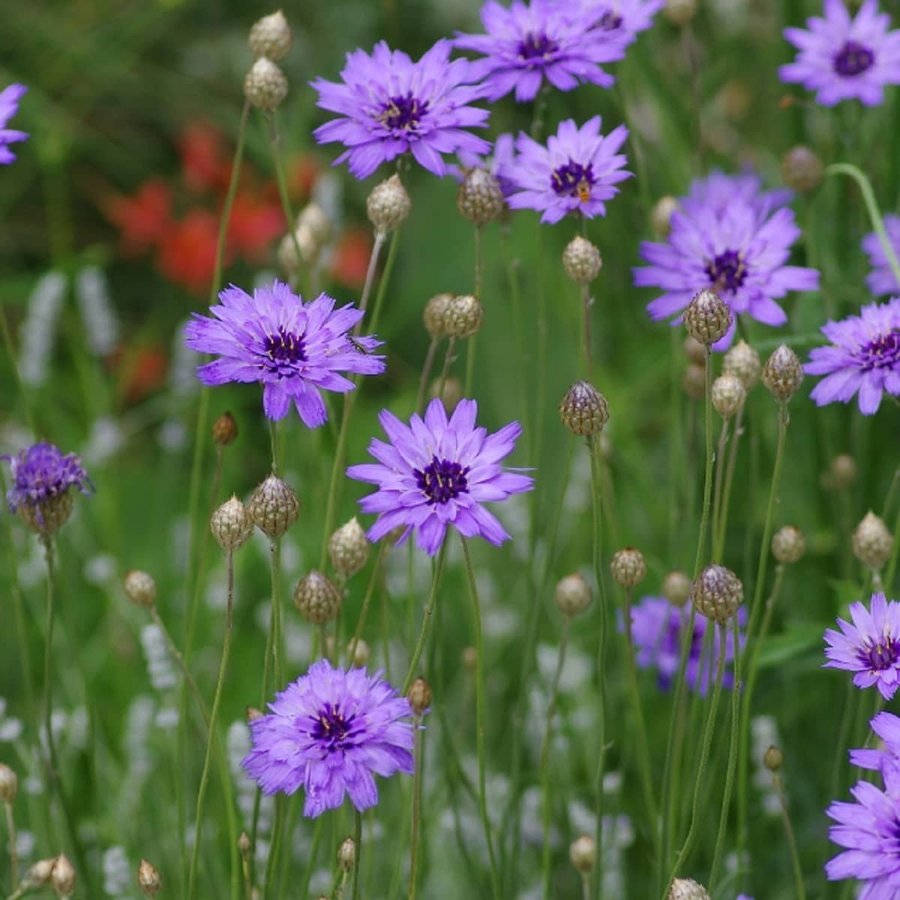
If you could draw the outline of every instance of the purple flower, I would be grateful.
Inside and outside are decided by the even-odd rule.
[[[804,370],[807,374],[826,375],[813,389],[810,396],[820,406],[835,402],[849,402],[858,394],[859,409],[865,416],[877,413],[884,393],[900,398],[900,297],[896,297],[883,304],[870,304],[862,307],[858,316],[852,315],[840,321],[829,321],[820,329],[833,344],[812,349]]]
[[[515,90],[515,100],[521,102],[533,100],[545,80],[561,91],[569,91],[586,82],[609,88],[615,79],[601,68],[601,64],[623,59],[626,43],[624,36],[615,29],[594,28],[600,12],[591,12],[575,3],[560,4],[555,0],[533,0],[528,4],[515,0],[508,9],[493,0],[489,0],[482,6],[481,15],[486,35],[458,34],[454,42],[456,47],[484,54],[484,58],[475,63],[479,76],[486,80],[489,100],[496,100]]]
[[[869,257],[872,270],[867,277],[866,282],[873,295],[900,294],[900,285],[888,261],[887,256],[878,235],[873,232],[866,235],[862,241],[862,247]],[[888,214],[884,216],[884,224],[888,239],[896,255],[900,257],[900,216]]]
[[[320,78],[310,84],[319,92],[318,106],[341,116],[315,129],[314,135],[319,143],[341,142],[347,147],[334,164],[347,161],[352,174],[360,180],[373,173],[379,165],[408,152],[426,169],[441,177],[448,171],[442,155],[462,151],[485,153],[490,145],[484,140],[469,133],[466,129],[486,125],[489,111],[468,104],[485,96],[484,86],[473,84],[479,77],[471,62],[461,59],[450,61],[451,42],[441,39],[416,63],[405,53],[391,50],[384,41],[377,43],[370,55],[359,49],[347,55],[347,63],[341,74],[344,83],[333,83]]]
[[[681,313],[699,289],[714,289],[735,314],[744,313],[768,325],[777,326],[788,321],[785,312],[776,301],[791,291],[816,290],[819,283],[819,273],[814,269],[787,265],[791,246],[800,235],[792,210],[782,205],[791,197],[786,191],[762,192],[758,178],[752,175],[730,176],[715,173],[694,183],[688,195],[679,201],[679,210],[672,215],[670,233],[666,243],[642,242],[640,254],[651,265],[633,268],[634,285],[660,287],[664,292],[646,306],[651,318],[658,320],[676,315],[673,325],[681,322]],[[734,329],[734,324],[725,337],[713,346],[722,350],[731,344]]]
[[[654,17],[664,4],[664,0],[581,0],[581,8],[585,14],[595,18],[594,28],[607,31],[610,37],[617,36],[621,37],[627,45],[634,41],[638,33],[650,28]]]
[[[220,304],[209,308],[215,319],[196,314],[185,328],[187,347],[203,353],[218,354],[220,358],[198,367],[198,376],[205,385],[219,385],[231,382],[261,382],[265,415],[274,420],[284,418],[292,400],[304,424],[312,429],[327,422],[327,411],[320,395],[320,389],[344,393],[354,389],[353,382],[337,373],[342,371],[369,375],[380,374],[385,368],[383,357],[369,354],[381,343],[372,337],[348,338],[349,332],[363,316],[363,312],[349,304],[335,310],[335,300],[324,293],[307,304],[286,285],[276,280],[269,286],[256,289],[252,297],[233,284],[219,294]]]
[[[505,167],[503,173],[516,186],[508,201],[512,209],[532,209],[542,212],[541,222],[555,224],[568,214],[577,212],[587,218],[606,215],[605,201],[618,194],[617,183],[631,176],[624,168],[626,156],[617,153],[628,136],[627,128],[621,125],[605,136],[600,133],[601,117],[595,115],[579,129],[572,119],[561,122],[556,135],[550,136],[546,148],[522,132],[516,142],[517,155],[514,162]]]
[[[888,712],[879,712],[870,722],[870,727],[884,744],[884,749],[851,749],[850,754],[850,760],[853,765],[870,770],[883,772],[886,766],[900,772],[900,718]]]
[[[266,795],[281,792],[291,796],[302,786],[305,792],[304,815],[315,817],[342,804],[346,793],[359,812],[376,805],[379,796],[373,775],[387,777],[397,772],[413,773],[413,724],[401,720],[413,715],[409,702],[377,673],[369,677],[364,668],[334,669],[328,660],[319,660],[269,704],[270,713],[250,722],[253,747],[241,764]]]
[[[850,604],[849,608],[853,625],[842,619],[837,620],[841,633],[829,628],[824,632],[828,661],[823,666],[843,669],[854,672],[853,682],[857,687],[864,688],[875,685],[886,700],[890,700],[896,692],[900,675],[900,603],[886,600],[884,593],[874,593],[871,598],[871,612],[859,601]]]
[[[825,106],[833,106],[846,99],[859,99],[866,107],[883,103],[884,85],[900,83],[900,31],[889,31],[890,17],[879,12],[877,0],[864,0],[853,19],[841,0],[824,0],[824,18],[812,17],[806,22],[809,30],[786,28],[783,36],[799,50],[796,62],[779,67],[779,76],[785,82],[801,84],[809,90],[816,91],[816,101]]]
[[[660,597],[647,596],[631,609],[632,635],[636,651],[636,662],[640,668],[656,668],[660,689],[668,689],[678,672],[683,631],[689,622],[691,611],[690,601],[679,607]],[[717,628],[714,633],[711,653],[709,647],[704,647],[704,639],[710,621],[702,615],[696,612],[685,671],[686,685],[704,696],[713,682],[721,649],[721,638]],[[733,635],[729,629],[726,639],[724,664],[727,668],[735,656]],[[731,687],[734,678],[726,667],[723,681],[723,687]],[[739,611],[739,624],[743,625],[746,618],[746,612],[743,607]],[[741,634],[741,647],[745,636]]]
[[[465,537],[480,536],[497,546],[510,537],[501,524],[482,504],[488,501],[501,501],[513,494],[531,490],[534,481],[528,476],[505,470],[499,462],[513,450],[522,429],[517,422],[509,423],[494,434],[488,434],[485,428],[475,426],[477,403],[473,400],[461,399],[449,421],[441,401],[436,398],[430,402],[423,418],[414,413],[408,426],[384,409],[378,418],[391,443],[373,439],[368,450],[379,463],[354,465],[346,469],[349,477],[377,485],[379,490],[359,500],[362,511],[379,514],[377,520],[367,533],[370,540],[377,541],[396,528],[405,527],[400,542],[415,530],[417,545],[431,556],[436,554],[444,539],[448,526],[453,526]]]
[[[18,110],[18,103],[27,90],[25,86],[13,83],[0,92],[0,165],[11,164],[16,158],[9,148],[10,144],[26,140],[29,137],[27,133],[5,127]]]

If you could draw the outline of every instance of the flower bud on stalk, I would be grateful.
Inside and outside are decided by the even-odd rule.
[[[693,583],[691,589],[691,600],[697,612],[721,625],[727,623],[736,613],[743,599],[743,587],[741,582],[733,572],[725,567],[717,564],[711,564],[702,570]]]
[[[576,870],[583,875],[589,874],[595,868],[597,859],[596,842],[590,835],[582,835],[570,844],[569,854],[571,863]]]
[[[138,885],[142,893],[147,897],[153,897],[158,893],[162,886],[162,880],[160,874],[154,865],[145,859],[141,859],[138,870]]]
[[[679,570],[673,570],[666,575],[663,582],[662,591],[664,597],[672,604],[679,607],[683,605],[690,595],[691,585],[691,580],[685,573]]]
[[[445,326],[445,311],[453,296],[449,293],[440,293],[430,298],[426,304],[423,313],[423,323],[427,332],[432,339],[436,340],[446,337]]]
[[[852,536],[852,546],[853,552],[857,559],[872,570],[880,571],[884,566],[890,557],[893,545],[893,536],[880,517],[869,511],[859,523]]]
[[[634,548],[628,547],[615,552],[611,562],[611,573],[614,580],[621,586],[627,589],[634,587],[645,578],[647,571],[646,564],[642,553]]]
[[[319,625],[324,624],[334,619],[340,610],[343,598],[341,592],[325,575],[313,569],[302,579],[297,584],[294,591],[294,603],[299,612],[306,620]]]
[[[471,337],[478,332],[483,322],[484,310],[478,298],[472,295],[452,295],[442,308],[441,327],[444,334],[451,338],[460,339]]]
[[[274,475],[270,475],[253,491],[247,505],[247,512],[252,522],[271,539],[281,537],[299,517],[300,502],[295,492],[286,482]]]
[[[737,376],[742,382],[746,391],[749,392],[759,379],[762,366],[759,353],[743,340],[739,341],[725,353],[723,359],[723,373]]]
[[[688,333],[700,343],[709,346],[724,337],[732,323],[733,319],[731,312],[727,304],[713,290],[705,289],[695,294],[685,310],[684,321]]]
[[[677,878],[673,880],[667,895],[667,900],[710,900],[710,896],[703,886],[692,879],[683,879]]]
[[[292,44],[292,33],[289,25],[282,11],[278,11],[274,13],[263,17],[256,21],[251,27],[248,38],[250,47],[255,57],[266,57],[274,62],[278,62],[286,56]]]
[[[421,677],[417,677],[412,683],[406,695],[415,716],[420,717],[424,714],[431,705],[432,699],[432,692],[430,686],[426,680]]]
[[[17,794],[18,786],[18,779],[14,770],[5,764],[0,763],[0,802],[10,805],[14,802]]]
[[[333,568],[344,578],[348,578],[355,574],[363,568],[368,560],[370,553],[370,545],[363,530],[355,516],[335,531],[329,539],[328,548]]]
[[[210,527],[212,533],[220,547],[227,552],[232,552],[244,544],[249,538],[252,532],[253,524],[243,503],[237,497],[233,497],[221,505],[215,510],[211,518]]]
[[[591,242],[580,236],[575,236],[565,248],[562,258],[565,273],[570,280],[579,285],[586,285],[596,279],[602,269],[602,259],[599,249]]]
[[[283,72],[270,58],[260,57],[255,61],[245,77],[244,86],[244,94],[247,100],[254,106],[265,111],[270,112],[276,109],[286,97],[288,92],[288,82]]]
[[[562,423],[572,434],[579,436],[591,436],[599,434],[609,420],[609,406],[605,396],[588,382],[580,380],[572,386],[559,403],[558,409]]]
[[[123,581],[124,591],[129,600],[137,606],[146,609],[151,609],[155,603],[157,589],[155,581],[151,575],[143,571],[137,570],[131,570],[126,575]]]
[[[785,526],[773,535],[771,544],[773,556],[780,564],[793,564],[800,560],[805,553],[806,545],[805,538],[801,530],[793,526]]]
[[[798,389],[803,379],[803,373],[801,364],[795,352],[788,345],[782,344],[768,357],[762,372],[762,380],[764,385],[778,402],[782,404],[788,403]]]
[[[51,874],[51,880],[53,888],[58,897],[63,898],[71,897],[75,889],[76,875],[75,869],[65,854],[60,854],[54,862]]]
[[[660,198],[654,206],[650,214],[650,222],[651,228],[656,236],[661,240],[667,239],[671,230],[671,223],[672,215],[679,210],[677,199],[671,196],[667,195]]]
[[[743,383],[736,375],[724,374],[713,380],[711,391],[711,398],[712,404],[717,413],[724,419],[730,419],[740,408],[744,402],[746,395],[746,391]]]
[[[411,200],[398,175],[394,174],[389,178],[376,185],[367,198],[367,214],[370,221],[377,232],[386,233],[396,229],[405,221],[411,210]]]
[[[786,185],[799,193],[808,193],[814,190],[822,183],[824,176],[824,166],[818,156],[809,147],[798,145],[790,149],[782,159],[781,168],[782,177]]]
[[[231,412],[227,411],[216,418],[212,427],[212,435],[214,442],[218,447],[223,448],[234,442],[238,435],[238,427],[235,419]]]
[[[457,197],[457,208],[465,218],[479,226],[489,223],[499,217],[504,209],[505,203],[498,179],[484,168],[474,168],[467,172],[458,190]]]
[[[563,577],[557,584],[554,594],[554,602],[562,614],[571,618],[581,613],[590,605],[592,598],[590,586],[584,577],[579,572]]]

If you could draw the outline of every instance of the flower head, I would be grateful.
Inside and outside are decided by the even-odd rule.
[[[28,89],[24,85],[14,83],[8,86],[0,92],[0,165],[11,164],[16,157],[9,148],[10,144],[26,140],[29,137],[27,133],[17,130],[5,128],[7,124],[17,111],[19,102]]]
[[[865,415],[871,415],[878,411],[883,393],[900,398],[900,297],[896,297],[883,304],[871,304],[862,307],[858,316],[852,315],[841,321],[829,321],[820,329],[833,344],[812,349],[804,371],[809,374],[826,376],[816,385],[810,396],[820,406],[839,401],[846,403],[858,395],[859,410]]]
[[[878,0],[864,0],[853,18],[842,0],[824,0],[824,17],[811,17],[807,22],[808,29],[786,28],[783,35],[799,52],[795,62],[779,67],[779,75],[782,81],[801,84],[808,89],[816,92],[816,101],[825,106],[833,106],[844,100],[857,99],[868,107],[883,103],[884,85],[900,83],[900,31],[889,31],[890,17],[879,12]]]
[[[382,356],[370,354],[381,343],[372,337],[348,338],[349,332],[364,314],[349,304],[335,310],[336,301],[324,293],[308,304],[292,292],[289,286],[276,280],[271,285],[255,290],[253,296],[233,285],[219,293],[220,304],[211,307],[212,319],[196,313],[185,329],[187,346],[196,351],[220,355],[218,359],[198,367],[198,376],[205,385],[219,385],[231,382],[260,382],[263,386],[263,403],[266,416],[274,420],[284,418],[292,401],[305,425],[311,428],[321,426],[327,419],[327,411],[320,395],[321,389],[344,393],[353,389],[353,382],[338,373],[380,374],[385,368]]]
[[[876,295],[896,294],[900,293],[900,285],[889,263],[883,246],[876,232],[871,232],[862,239],[862,248],[867,253],[872,270],[867,277],[867,285],[872,293]],[[884,224],[888,239],[896,255],[900,258],[900,216],[887,213],[884,217]]]
[[[517,157],[502,173],[513,182],[515,189],[507,201],[511,209],[529,208],[542,212],[541,222],[555,224],[568,214],[578,212],[586,218],[606,215],[605,201],[618,194],[617,184],[632,175],[624,169],[626,155],[617,153],[627,138],[628,130],[622,124],[605,136],[600,133],[601,117],[595,115],[580,128],[570,119],[562,122],[556,134],[550,137],[545,147],[521,132],[516,142]]]
[[[581,7],[585,14],[593,16],[595,20],[594,29],[605,31],[610,39],[617,37],[625,41],[626,46],[634,41],[638,33],[651,27],[655,15],[664,5],[664,0],[581,0]]]
[[[884,771],[885,767],[892,768],[896,771],[900,771],[900,718],[888,712],[884,711],[875,715],[870,721],[870,726],[883,743],[884,749],[867,748],[850,750],[850,762],[857,767],[875,771]]]
[[[615,79],[601,68],[601,64],[623,59],[626,43],[624,31],[595,27],[601,14],[578,4],[560,4],[554,0],[531,0],[527,3],[516,0],[508,8],[490,0],[482,6],[481,15],[486,34],[459,34],[454,42],[456,47],[484,54],[484,58],[476,62],[476,71],[486,80],[488,100],[496,100],[515,90],[515,100],[522,102],[534,99],[545,80],[558,90],[568,91],[585,82],[609,88]]]
[[[346,670],[333,668],[328,660],[319,660],[269,704],[270,713],[250,721],[253,748],[241,764],[266,795],[281,792],[291,796],[302,786],[305,792],[304,815],[314,817],[341,805],[347,793],[359,812],[376,805],[379,796],[373,775],[387,777],[397,772],[413,773],[413,726],[403,720],[413,714],[408,701],[377,673],[370,676],[361,668]]]
[[[350,53],[341,75],[344,83],[333,83],[320,78],[311,84],[319,93],[318,106],[340,115],[315,130],[314,135],[319,143],[341,142],[346,148],[334,164],[347,161],[352,174],[360,180],[373,173],[379,165],[410,151],[418,163],[436,175],[443,176],[448,169],[441,155],[462,151],[485,153],[489,143],[465,130],[486,125],[489,111],[468,104],[484,96],[485,87],[473,83],[480,77],[470,61],[460,59],[449,61],[451,42],[441,39],[415,63],[405,52],[391,50],[384,41],[377,43],[371,55],[361,50]]]
[[[857,687],[864,688],[875,685],[885,699],[890,700],[897,690],[900,677],[900,603],[886,600],[884,593],[874,593],[871,598],[871,609],[867,609],[861,602],[850,603],[851,624],[842,619],[837,620],[841,632],[829,628],[825,632],[827,662],[824,667],[839,668],[854,672],[853,682]]]
[[[649,265],[635,268],[633,273],[635,285],[661,288],[664,292],[647,306],[648,314],[656,320],[676,315],[675,324],[681,323],[680,315],[698,289],[710,287],[725,301],[735,315],[744,313],[766,324],[777,326],[788,321],[785,312],[776,301],[791,291],[816,290],[820,275],[815,269],[786,265],[791,246],[800,235],[792,210],[783,205],[791,195],[784,191],[763,192],[755,175],[730,176],[715,173],[694,183],[687,197],[679,200],[679,209],[671,216],[671,230],[666,243],[642,242],[640,252]],[[728,332],[713,348],[722,349],[730,345],[734,330],[734,324]]]
[[[350,466],[347,471],[349,477],[377,485],[379,490],[359,500],[362,511],[378,513],[378,518],[367,534],[373,543],[398,527],[403,527],[402,541],[415,530],[417,545],[431,556],[436,554],[444,539],[448,527],[452,525],[465,537],[480,536],[497,546],[510,537],[500,523],[482,504],[505,499],[510,495],[530,490],[533,484],[531,477],[505,470],[500,463],[513,449],[522,428],[517,422],[509,423],[493,435],[475,425],[478,404],[473,400],[461,400],[449,420],[440,399],[430,401],[423,418],[414,413],[408,426],[384,409],[378,417],[391,443],[373,439],[368,450],[378,463]]]

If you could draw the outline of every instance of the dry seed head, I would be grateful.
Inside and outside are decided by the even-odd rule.
[[[718,414],[724,419],[730,419],[742,405],[746,397],[746,391],[743,383],[736,375],[724,374],[714,380],[711,387],[711,398],[712,404]]]
[[[663,596],[672,604],[679,607],[683,605],[690,595],[691,585],[691,581],[687,574],[679,570],[673,570],[666,575],[663,582],[662,589]]]
[[[349,664],[354,667],[367,667],[370,656],[370,648],[366,641],[360,638],[354,642],[353,640],[348,644],[347,653]]]
[[[154,606],[157,590],[154,578],[149,574],[140,570],[131,570],[126,575],[123,581],[124,591],[129,600],[137,606],[148,610]]]
[[[453,295],[446,303],[442,310],[442,331],[449,337],[458,339],[467,338],[477,333],[481,326],[484,314],[484,310],[478,298],[472,295]]]
[[[449,293],[440,293],[430,298],[423,311],[423,323],[427,332],[432,339],[440,339],[447,336],[445,329],[445,310],[454,296]]]
[[[646,563],[642,553],[635,548],[627,547],[615,552],[610,567],[613,579],[621,586],[625,588],[633,588],[645,578],[647,572]]]
[[[263,17],[256,21],[252,26],[249,33],[249,45],[255,57],[266,57],[276,62],[284,58],[290,49],[292,42],[292,35],[290,27],[282,11],[278,10],[274,13]]]
[[[271,539],[281,537],[299,517],[300,502],[294,490],[285,482],[274,474],[267,477],[252,493],[247,505],[247,512],[252,522]]]
[[[500,216],[504,209],[505,203],[498,179],[484,168],[474,168],[467,172],[458,190],[457,197],[457,208],[465,218],[477,225],[483,225],[492,221]]]
[[[282,70],[271,60],[265,57],[259,57],[253,64],[245,77],[244,86],[244,94],[246,98],[253,106],[266,111],[271,111],[277,108],[286,97],[288,90],[288,84],[287,79]]]
[[[683,349],[691,364],[702,367],[705,366],[707,353],[706,346],[689,334],[685,339],[683,345]]]
[[[690,23],[696,13],[697,7],[697,0],[666,0],[663,12],[667,19],[673,24],[677,26],[682,27]]]
[[[580,380],[572,386],[559,403],[558,409],[562,423],[572,433],[579,436],[592,436],[600,433],[609,419],[609,406],[605,396],[588,382]]]
[[[386,233],[399,227],[408,216],[411,210],[411,200],[398,175],[394,174],[374,187],[367,199],[367,214],[370,221],[377,232]]]
[[[822,182],[824,175],[824,166],[818,156],[809,147],[798,145],[790,149],[783,158],[781,164],[781,174],[786,185],[799,193],[807,193],[816,189]]]
[[[724,354],[723,363],[723,373],[737,376],[742,382],[746,391],[749,392],[759,379],[762,366],[760,357],[758,352],[743,340],[740,340]]]
[[[823,476],[823,485],[829,489],[839,491],[848,489],[855,483],[857,472],[855,460],[850,454],[840,454],[832,460],[827,471]]]
[[[762,372],[762,380],[764,385],[778,402],[784,404],[790,401],[802,382],[803,376],[802,366],[795,352],[788,345],[782,344],[768,357]]]
[[[763,756],[763,763],[767,770],[773,773],[777,772],[782,768],[784,759],[782,750],[778,746],[770,745],[765,752]]]
[[[145,859],[141,859],[138,868],[138,885],[142,893],[147,897],[152,897],[156,895],[161,888],[162,884],[160,873],[152,863]]]
[[[655,235],[664,241],[669,236],[671,229],[671,223],[672,215],[679,210],[678,202],[675,197],[667,195],[660,198],[654,206],[650,214],[650,225]]]
[[[227,552],[232,552],[244,544],[249,538],[252,532],[253,524],[245,506],[236,496],[232,496],[229,500],[218,507],[212,515],[210,523],[211,531],[221,548]]]
[[[565,247],[562,258],[564,270],[568,278],[579,285],[587,285],[597,277],[602,267],[602,259],[599,249],[592,243],[581,236],[577,234]]]
[[[561,613],[569,618],[581,613],[590,605],[592,598],[590,586],[584,577],[577,572],[564,577],[557,583],[554,593],[554,601]]]
[[[718,564],[711,564],[702,570],[693,583],[691,589],[691,600],[697,612],[719,624],[724,624],[735,615],[743,599],[743,587],[739,578],[730,570]]]
[[[7,805],[11,805],[14,801],[16,797],[18,788],[18,779],[15,771],[5,764],[0,763],[0,801]]]
[[[685,369],[682,379],[682,388],[687,396],[692,399],[697,400],[704,398],[706,384],[706,375],[704,366],[700,366],[692,364]]]
[[[338,851],[338,862],[341,869],[346,873],[351,872],[354,868],[356,856],[356,846],[353,837],[347,837],[341,844]]]
[[[852,547],[854,555],[866,566],[876,571],[880,571],[890,557],[893,545],[893,537],[881,518],[869,511],[859,523],[852,536]]]
[[[333,569],[347,579],[362,569],[368,560],[370,553],[370,545],[363,530],[356,517],[354,517],[335,531],[329,539],[328,548]]]
[[[433,398],[438,397],[439,393],[442,404],[448,416],[452,414],[459,402],[463,397],[463,386],[461,381],[453,376],[442,379],[444,384],[440,378],[433,380],[429,389],[429,396]]]
[[[806,545],[804,534],[798,528],[789,525],[781,528],[772,536],[771,547],[773,555],[780,564],[793,564],[800,560],[805,553]]]
[[[667,896],[667,900],[710,900],[710,896],[703,886],[692,879],[687,879],[675,878],[671,884]]]
[[[596,844],[594,839],[590,836],[585,834],[577,838],[570,846],[569,850],[570,860],[574,868],[583,875],[588,874],[595,868],[597,857]]]
[[[217,446],[224,448],[234,442],[238,435],[238,428],[236,420],[230,411],[226,411],[217,417],[213,424],[211,431],[214,442]]]
[[[17,511],[20,518],[28,528],[38,534],[45,536],[53,536],[72,515],[74,502],[72,494],[67,491],[43,500],[37,505],[20,504]]]
[[[303,618],[315,624],[324,624],[334,619],[340,610],[342,599],[342,594],[334,584],[323,574],[316,570],[312,570],[296,584],[293,596],[295,605]]]
[[[53,857],[39,860],[29,867],[22,880],[22,886],[30,889],[45,886],[50,883],[57,857]]]
[[[684,323],[689,334],[701,343],[708,346],[724,337],[732,322],[733,318],[729,307],[713,290],[704,289],[699,291],[693,296],[684,313]]]
[[[65,898],[70,897],[74,891],[76,879],[76,872],[71,862],[65,854],[60,854],[56,859],[53,865],[51,876],[52,885],[54,890],[58,897]]]
[[[407,698],[415,716],[421,717],[431,705],[432,699],[432,692],[430,686],[426,680],[421,677],[417,677],[412,683],[407,694]]]

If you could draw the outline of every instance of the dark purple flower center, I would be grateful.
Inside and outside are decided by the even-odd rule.
[[[408,131],[416,129],[428,108],[428,103],[412,96],[410,91],[404,96],[397,96],[391,97],[383,109],[379,119],[388,129]]]
[[[896,328],[885,334],[878,336],[863,346],[859,351],[863,359],[861,367],[863,371],[880,368],[893,368],[900,365],[900,330]]]
[[[434,455],[431,462],[422,470],[414,469],[413,473],[416,478],[418,488],[427,496],[429,504],[444,504],[459,494],[468,492],[467,476],[469,468],[445,459],[440,460]]]
[[[621,27],[623,22],[622,16],[610,10],[606,10],[599,19],[597,24],[600,29],[607,30],[614,30]]]
[[[900,660],[900,639],[885,634],[879,642],[873,644],[867,641],[858,649],[858,658],[864,667],[873,671],[882,671],[894,667]]]
[[[727,250],[706,263],[705,269],[711,281],[713,288],[721,292],[728,291],[735,292],[743,285],[747,272],[747,268],[740,253],[732,250]]]
[[[591,188],[595,182],[595,178],[591,162],[586,167],[570,159],[567,163],[559,167],[552,173],[551,180],[552,187],[555,193],[560,196],[576,197],[582,202],[587,202],[590,198]]]
[[[875,57],[873,51],[867,47],[853,40],[848,40],[834,57],[833,62],[834,69],[837,74],[847,77],[855,77],[865,72],[874,65]]]
[[[269,368],[280,369],[283,365],[307,361],[306,349],[304,338],[293,333],[280,326],[276,333],[267,335],[264,342],[264,352],[273,365]]]
[[[545,60],[559,49],[558,43],[543,33],[536,33],[528,32],[518,44],[518,55],[520,59],[530,62],[534,60],[538,61]]]
[[[317,743],[324,744],[329,752],[352,747],[353,743],[348,738],[352,729],[354,716],[346,718],[340,709],[326,701],[321,708],[313,723],[312,736]]]

